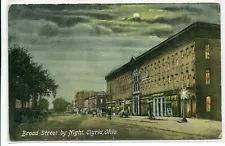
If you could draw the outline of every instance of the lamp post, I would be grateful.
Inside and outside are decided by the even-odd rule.
[[[186,106],[185,101],[187,97],[188,89],[187,91],[184,87],[181,91],[181,98],[183,101],[183,118],[181,120],[182,123],[187,122],[186,115],[186,109],[185,111],[186,107],[185,109]]]

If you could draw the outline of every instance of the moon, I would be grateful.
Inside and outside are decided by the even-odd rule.
[[[133,17],[137,18],[141,18],[140,17],[139,13],[135,13],[134,12]]]

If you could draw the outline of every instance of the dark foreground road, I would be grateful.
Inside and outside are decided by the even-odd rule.
[[[156,140],[163,139],[161,140],[176,139],[203,139],[208,137],[204,137],[196,135],[188,134],[180,132],[174,132],[172,131],[159,129],[151,127],[151,124],[157,124],[156,121],[150,121],[146,123],[139,122],[135,122],[130,120],[123,119],[118,117],[113,117],[112,120],[108,120],[107,118],[95,117],[88,115],[84,116],[78,115],[67,115],[63,116],[48,117],[48,121],[40,123],[29,123],[31,124],[25,123],[19,125],[15,131],[15,138],[11,140],[19,141],[30,140],[30,141],[49,140],[53,141],[60,140]]]

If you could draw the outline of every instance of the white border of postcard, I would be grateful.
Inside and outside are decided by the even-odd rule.
[[[5,146],[12,142],[9,141],[8,132],[8,85],[7,87],[8,81],[8,62],[7,64],[8,56],[8,26],[8,5],[13,4],[63,4],[96,3],[211,3],[220,3],[221,7],[220,9],[221,11],[221,48],[225,48],[225,38],[224,40],[225,28],[224,16],[225,10],[225,1],[221,0],[162,0],[121,0],[7,0],[3,0],[1,3],[1,45],[2,43],[1,50],[2,57],[1,64],[2,62],[1,69],[1,140],[1,144]],[[204,145],[220,144],[225,141],[224,126],[225,128],[224,122],[225,118],[224,115],[225,111],[224,105],[225,101],[223,98],[225,89],[223,85],[225,84],[223,76],[224,74],[224,67],[225,67],[223,59],[224,55],[224,49],[221,49],[222,79],[222,115],[223,113],[222,120],[222,131],[223,131],[221,140],[193,140],[187,141],[183,140],[175,141],[162,140],[134,141],[130,140],[130,141],[87,141],[86,142],[80,141],[68,141],[46,142],[14,142],[19,146],[24,146],[32,144],[33,145],[38,146],[41,144],[47,145],[58,146],[64,143],[70,144],[71,146],[75,144],[83,145],[84,144],[95,146],[104,145],[108,144],[109,145],[127,145],[129,142],[129,145],[137,145],[138,143],[142,143],[142,145],[146,145],[159,144],[167,145],[169,141],[169,143],[175,145],[189,145],[191,144]]]

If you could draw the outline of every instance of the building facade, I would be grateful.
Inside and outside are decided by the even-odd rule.
[[[176,116],[181,117],[184,111],[188,117],[208,118],[212,119],[221,120],[221,59],[220,52],[221,54],[220,39],[220,25],[197,22],[189,26],[143,54],[135,58],[134,57],[127,63],[113,72],[112,72],[105,77],[107,84],[107,91],[110,84],[112,88],[112,94],[113,100],[120,100],[129,99],[132,106],[132,113],[135,115],[146,115],[150,112],[152,112],[154,116]],[[130,98],[118,92],[116,93],[115,89],[123,85],[115,80],[123,75],[131,76],[131,80],[123,81],[123,83],[127,83],[127,86],[132,87],[129,94],[127,94]],[[187,91],[185,99],[181,99],[181,89],[186,89]],[[185,105],[182,103],[185,100]]]
[[[87,108],[89,109],[102,108],[106,108],[106,104],[107,96],[105,92],[103,91],[80,91],[76,93],[75,98],[75,107],[79,109]]]
[[[78,91],[75,96],[75,100],[74,98],[75,104],[75,108],[82,109],[86,106],[84,102],[85,100],[86,99],[91,96],[94,95],[94,91]]]
[[[95,92],[95,94],[89,97],[88,98],[88,108],[91,109],[98,109],[107,108],[106,103],[107,97],[106,93],[102,91],[103,92]]]
[[[19,100],[16,100],[16,108],[19,109],[23,107],[24,108],[32,108],[34,103],[33,102],[33,98],[34,97],[30,96],[30,100],[26,102],[24,102],[24,103]]]
[[[123,110],[126,109],[131,112],[132,111],[132,107],[131,103],[133,87],[132,82],[132,71],[127,69],[128,70],[122,70],[118,69],[117,72],[111,72],[107,78],[107,93],[109,96],[107,103],[108,107],[109,108],[111,109],[112,107],[112,112],[118,114],[119,111],[123,109]],[[124,67],[126,68],[126,64]]]

